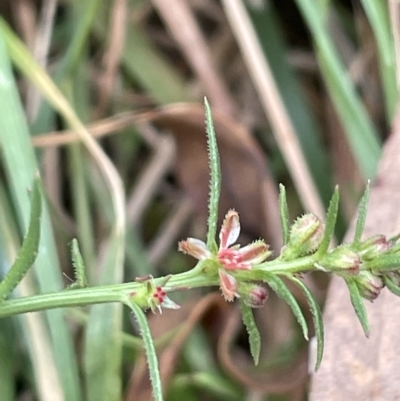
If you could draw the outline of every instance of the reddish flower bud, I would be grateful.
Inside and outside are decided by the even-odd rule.
[[[304,256],[315,251],[322,241],[324,230],[324,225],[317,216],[310,214],[306,214],[297,219],[291,228],[288,244],[282,249],[281,255],[286,260],[292,260],[302,256]]]
[[[132,301],[142,308],[146,309],[150,308],[154,314],[157,309],[162,314],[162,308],[174,309],[178,309],[181,307],[173,301],[167,296],[167,292],[165,290],[162,286],[156,286],[154,281],[152,277],[147,281],[145,282],[143,286],[136,291],[130,293],[130,297]]]
[[[381,290],[384,286],[383,282],[381,278],[368,271],[361,271],[354,279],[356,283],[362,297],[372,302],[379,296]]]
[[[364,261],[372,260],[382,254],[387,252],[392,248],[393,244],[387,240],[387,238],[383,235],[377,235],[372,237],[360,244],[360,250],[359,254]]]
[[[255,284],[249,284],[239,284],[239,293],[245,304],[253,308],[259,308],[263,306],[265,302],[268,297],[268,292],[267,288],[261,285]]]

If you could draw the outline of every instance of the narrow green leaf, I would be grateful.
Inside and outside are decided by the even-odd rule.
[[[300,286],[306,296],[310,309],[312,313],[315,330],[317,341],[317,358],[315,368],[315,372],[319,369],[322,359],[323,355],[324,343],[324,329],[322,315],[320,308],[318,304],[313,295],[305,284],[300,280],[296,277],[292,276],[287,277]]]
[[[361,2],[374,33],[379,55],[377,58],[380,66],[380,74],[386,101],[386,109],[388,120],[386,121],[391,122],[394,115],[398,97],[398,93],[396,81],[396,72],[395,49],[393,35],[390,22],[388,8],[388,3],[381,0],[362,0]]]
[[[156,352],[148,323],[146,317],[144,313],[140,307],[134,303],[126,302],[126,303],[131,309],[135,315],[141,332],[146,353],[147,360],[149,368],[150,375],[150,379],[152,384],[154,400],[157,401],[161,401],[163,400],[161,379],[160,376],[157,357]]]
[[[400,266],[400,254],[383,254],[370,261],[362,262],[365,269],[371,270],[375,270],[381,272],[398,270]]]
[[[195,394],[209,394],[211,398],[220,401],[242,401],[244,398],[243,393],[238,385],[233,384],[230,380],[224,377],[218,372],[206,370],[207,371],[198,371],[180,374],[175,374],[168,392],[169,400],[183,400],[187,401],[191,400],[198,401],[199,397],[194,394],[192,398],[188,398],[191,389],[195,391]]]
[[[318,62],[332,101],[344,128],[350,146],[361,171],[366,178],[371,178],[375,175],[376,169],[380,154],[380,145],[377,132],[360,99],[351,80],[346,72],[346,68],[341,61],[328,29],[327,16],[328,7],[331,6],[332,2],[325,2],[324,7],[317,7],[315,0],[295,0],[296,3],[310,31],[315,42],[315,48]]]
[[[335,190],[330,202],[326,218],[324,235],[321,243],[316,253],[316,257],[319,257],[323,255],[327,252],[330,242],[334,233],[338,213],[339,197],[339,190],[336,185]]]
[[[73,238],[71,245],[71,249],[72,263],[74,268],[75,278],[76,282],[69,287],[71,288],[85,288],[87,285],[86,270],[85,266],[79,247],[77,239]]]
[[[279,198],[280,214],[282,229],[283,239],[283,243],[284,245],[288,244],[290,231],[289,214],[287,201],[286,194],[286,190],[284,185],[280,184],[279,183],[280,193]]]
[[[17,366],[19,358],[17,347],[12,346],[16,341],[21,333],[17,333],[14,329],[13,324],[13,319],[9,318],[2,320],[0,327],[0,376],[1,380],[0,393],[0,399],[3,401],[13,401],[17,400],[16,389],[16,382],[15,373],[17,370]]]
[[[308,329],[306,321],[297,301],[291,293],[285,284],[282,279],[274,275],[270,274],[265,278],[268,284],[277,294],[281,298],[287,303],[292,310],[302,330],[304,338],[308,341]]]
[[[255,365],[258,365],[259,361],[259,357],[261,345],[261,337],[255,322],[253,313],[252,308],[247,305],[242,301],[240,301],[240,307],[242,315],[242,319],[248,333],[249,339],[250,351],[254,361]]]
[[[217,229],[218,217],[218,209],[221,185],[221,178],[219,154],[214,126],[212,118],[211,109],[207,99],[204,99],[205,106],[208,153],[211,175],[210,183],[209,210],[208,224],[207,243],[208,248],[211,249],[215,247],[215,241]]]
[[[244,3],[249,13],[253,27],[256,32],[260,45],[271,69],[274,79],[291,120],[296,129],[296,133],[307,162],[308,168],[313,177],[325,204],[329,202],[332,175],[327,152],[322,142],[321,127],[318,126],[316,117],[311,105],[306,101],[305,94],[301,87],[301,79],[292,63],[288,63],[287,59],[290,49],[285,39],[285,29],[273,4],[267,7],[261,7],[254,2],[246,1]]]
[[[351,301],[352,305],[364,331],[366,337],[369,337],[370,330],[369,325],[368,318],[363,299],[360,294],[357,286],[355,281],[351,279],[347,279],[346,283],[349,289]]]
[[[0,121],[0,136],[2,155],[2,160],[7,176],[21,231],[27,231],[29,220],[30,201],[27,189],[31,187],[33,173],[39,169],[35,153],[32,146],[26,119],[12,71],[8,51],[22,63],[31,68],[32,58],[1,17],[0,20],[0,107],[2,114]],[[80,386],[76,356],[73,350],[73,343],[65,318],[65,311],[60,309],[45,312],[53,352],[53,356],[65,395],[65,400],[81,401]],[[54,292],[63,289],[59,261],[54,239],[54,235],[46,204],[43,203],[41,230],[41,246],[36,261],[35,276],[41,292]]]
[[[86,328],[85,337],[84,371],[86,381],[87,401],[100,401],[117,400],[121,398],[122,388],[121,363],[122,355],[122,340],[120,334],[122,323],[122,305],[118,304],[100,304],[91,306],[90,313],[89,322]],[[122,271],[120,270],[124,249],[121,247],[122,237],[115,234],[110,238],[102,265],[99,269],[102,273],[98,283],[105,284],[114,284],[122,281]],[[119,269],[115,269],[117,265]]]
[[[389,238],[389,241],[393,242],[397,242],[400,238],[400,233],[397,234]],[[398,245],[397,243],[396,245]]]
[[[397,286],[389,276],[385,275],[382,275],[384,283],[389,290],[390,291],[394,294],[398,296],[400,296],[400,287]]]
[[[37,256],[40,239],[41,202],[39,178],[35,178],[33,186],[31,200],[31,209],[29,227],[16,259],[9,271],[0,284],[0,300],[2,300],[9,296],[25,275],[34,262]]]
[[[370,191],[370,181],[368,180],[366,188],[360,202],[358,216],[356,226],[354,239],[353,243],[356,247],[360,242],[361,238],[364,228],[367,212],[367,207],[369,199]]]

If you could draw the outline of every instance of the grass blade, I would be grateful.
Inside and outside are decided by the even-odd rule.
[[[39,187],[40,183],[38,177],[34,181],[31,200],[31,207],[30,220],[28,230],[15,261],[1,283],[0,284],[0,301],[8,297],[20,282],[34,262],[37,256],[40,239],[41,202],[40,190]]]
[[[121,369],[122,351],[122,340],[120,334],[122,323],[122,304],[100,304],[91,307],[89,321],[85,334],[85,348],[84,367],[87,385],[87,397],[88,401],[113,400],[120,399],[122,391]],[[120,269],[116,269],[116,266],[122,266],[123,254],[123,249],[121,246],[122,238],[114,234],[110,239],[107,248],[107,253],[104,258],[103,266],[99,266],[102,273],[99,284],[110,284],[123,281],[118,275],[122,273]],[[103,352],[98,352],[100,348]]]
[[[389,3],[378,0],[362,0],[361,2],[372,28],[374,33],[379,54],[378,60],[380,65],[380,74],[386,101],[386,108],[387,120],[390,124],[394,115],[398,97],[398,92],[396,78],[396,67],[394,43],[393,38],[387,5]]]
[[[345,129],[346,134],[353,153],[363,175],[367,178],[372,178],[375,174],[380,155],[380,146],[377,133],[366,111],[356,93],[354,86],[350,80],[340,60],[326,27],[326,9],[316,6],[315,1],[311,0],[296,0],[297,5],[312,34],[315,44],[315,48],[320,67],[334,106]]]
[[[0,138],[2,145],[3,159],[22,231],[26,231],[29,221],[30,200],[27,189],[31,186],[34,173],[38,168],[35,156],[30,140],[29,133],[25,117],[18,94],[18,90],[13,77],[9,58],[3,38],[3,24],[1,20],[0,31],[0,89],[1,93],[0,104],[2,115],[0,122]],[[46,312],[52,345],[53,357],[56,363],[66,398],[76,401],[81,400],[80,388],[76,358],[74,353],[72,340],[64,318],[65,312],[60,309]],[[54,292],[62,289],[62,283],[59,262],[54,241],[54,237],[47,208],[44,206],[42,213],[41,238],[41,248],[36,260],[36,270],[38,283],[42,292]],[[9,42],[8,47],[13,46]]]
[[[14,374],[16,368],[18,357],[16,350],[16,347],[10,346],[15,340],[18,334],[14,330],[12,318],[4,319],[0,326],[0,376],[1,380],[0,393],[0,399],[3,401],[13,401],[17,399],[15,392],[16,388]]]
[[[331,185],[330,168],[326,150],[322,144],[320,128],[301,88],[301,83],[295,70],[288,60],[290,51],[284,38],[285,33],[273,5],[266,7],[259,7],[248,1],[246,5],[260,44],[269,64],[275,81],[294,127],[296,127],[296,134],[298,138],[309,169],[318,187],[320,196],[324,199],[324,203],[328,204]]]

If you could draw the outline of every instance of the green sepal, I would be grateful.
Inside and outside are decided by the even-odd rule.
[[[370,329],[366,310],[363,299],[360,294],[358,287],[354,279],[345,280],[349,290],[352,305],[364,331],[366,337],[369,337]]]
[[[307,299],[312,315],[315,329],[315,333],[317,340],[317,358],[315,366],[315,370],[316,372],[319,368],[322,360],[324,347],[324,331],[323,320],[321,310],[318,304],[313,295],[305,284],[301,280],[296,277],[292,276],[287,277],[301,287]]]
[[[208,153],[210,168],[210,172],[211,176],[210,181],[210,189],[208,209],[209,209],[208,223],[207,244],[207,249],[213,249],[215,245],[215,239],[217,230],[218,216],[218,209],[221,186],[221,182],[220,161],[215,131],[210,106],[206,97],[204,99],[205,107]]]
[[[334,233],[338,213],[339,197],[339,191],[338,186],[336,186],[332,198],[331,198],[326,217],[325,228],[323,238],[319,247],[316,253],[316,257],[320,257],[324,255],[327,251],[329,247],[330,242]]]
[[[39,177],[35,177],[31,197],[31,207],[30,220],[28,230],[16,259],[8,272],[0,284],[0,302],[10,295],[17,286],[33,264],[36,259],[38,251],[40,239],[40,227],[42,204],[40,192],[40,181]]]
[[[366,188],[360,202],[359,209],[354,238],[353,244],[356,246],[360,243],[361,237],[364,229],[367,212],[367,207],[369,199],[370,191],[370,181],[367,182]]]
[[[249,339],[250,351],[254,361],[255,365],[258,365],[259,361],[259,357],[261,345],[261,337],[255,322],[253,312],[251,307],[247,305],[242,301],[240,301],[240,307],[242,315],[242,319],[248,333]]]
[[[302,330],[304,338],[308,341],[308,329],[306,321],[303,314],[297,301],[285,284],[282,279],[275,275],[270,274],[266,275],[264,273],[264,278],[268,284],[277,294],[281,298],[288,304],[295,316]]]
[[[290,230],[289,215],[285,185],[279,184],[280,193],[279,196],[279,200],[280,216],[282,228],[283,242],[284,246],[288,243]]]

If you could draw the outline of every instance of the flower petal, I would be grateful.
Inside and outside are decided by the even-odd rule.
[[[243,258],[241,254],[240,254],[238,250],[231,248],[226,249],[221,249],[218,253],[217,257],[220,264],[227,270],[232,270],[243,269],[247,270],[251,269],[251,265],[248,261],[243,262]]]
[[[245,262],[249,263],[253,265],[261,263],[267,259],[272,253],[272,252],[268,250],[269,246],[264,241],[260,240],[252,243],[244,247],[239,249],[238,252],[241,255],[240,262]]]
[[[217,255],[218,261],[222,264],[225,269],[229,270],[233,270],[242,269],[247,270],[252,268],[252,266],[263,262],[272,253],[268,249],[268,245],[261,240],[253,243],[242,248],[238,249],[232,247],[227,249],[223,249],[219,250]]]
[[[231,245],[238,239],[240,232],[240,226],[239,217],[238,213],[234,210],[229,210],[224,219],[219,236],[220,242],[220,249],[226,249]]]
[[[159,305],[163,308],[172,309],[180,309],[180,305],[177,304],[173,301],[167,296],[165,296],[161,304]]]
[[[199,260],[203,260],[211,257],[212,255],[210,251],[207,248],[206,244],[202,241],[198,239],[193,238],[189,238],[185,241],[180,241],[178,245],[178,249],[186,254],[188,254]]]
[[[224,269],[219,269],[220,285],[223,295],[225,299],[226,300],[230,302],[234,300],[235,297],[239,297],[238,292],[237,294],[238,285],[236,280],[233,276],[228,274]]]

